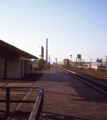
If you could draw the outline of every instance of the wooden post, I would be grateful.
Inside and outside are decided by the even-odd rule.
[[[4,73],[4,79],[6,82],[7,76],[7,59],[5,57],[4,62],[5,63],[4,70],[5,68]]]
[[[6,115],[9,115],[10,103],[10,88],[8,86],[6,89]]]

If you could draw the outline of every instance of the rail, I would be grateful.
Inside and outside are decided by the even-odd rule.
[[[39,120],[42,107],[44,94],[43,95],[43,91],[40,91],[40,92],[33,107],[33,108],[28,120]]]
[[[69,67],[67,68],[64,66],[64,68],[71,70],[82,74],[81,74],[88,75],[93,77],[97,77],[98,79],[104,79],[104,80],[107,80],[107,72],[104,73],[99,71],[97,71],[93,69],[93,70],[90,70],[90,69],[83,69],[83,68]],[[93,70],[95,71],[93,72]]]
[[[0,100],[0,102],[4,103],[2,102],[6,103],[6,119],[9,115],[10,111],[10,103],[35,103],[34,106],[37,106],[32,108],[34,109],[31,111],[37,110],[35,111],[37,112],[31,112],[29,119],[30,120],[39,120],[40,114],[40,110],[41,112],[43,102],[44,94],[44,89],[41,87],[0,87],[0,89],[6,89],[6,100]],[[40,89],[39,94],[36,100],[37,101],[29,100],[10,100],[10,90],[11,88],[15,89],[14,88],[20,89],[21,88],[28,89],[26,88],[36,89]],[[33,108],[37,108],[35,109]]]
[[[64,68],[61,68],[61,67],[57,66],[59,68],[64,71],[66,73],[72,76],[72,77],[74,77],[79,80],[100,91],[100,92],[102,92],[103,94],[107,95],[107,91],[106,90],[107,90],[107,84],[103,83],[92,78],[77,73],[70,70],[68,70]],[[99,85],[102,85],[102,87],[100,88],[93,84],[92,84],[90,82],[87,82],[87,81],[83,80],[83,78],[85,78],[88,79],[98,84],[97,85],[99,84]],[[83,77],[82,79],[80,77]],[[103,90],[105,88],[105,90]],[[77,75],[79,75],[77,76]],[[79,76],[79,77],[78,77]],[[103,89],[102,88],[103,88]]]

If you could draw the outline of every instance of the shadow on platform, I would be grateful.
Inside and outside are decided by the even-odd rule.
[[[66,115],[53,113],[49,112],[45,112],[45,114],[44,112],[45,116],[42,116],[41,120],[43,119],[44,120],[89,120],[87,119],[82,118],[78,117],[77,117]]]

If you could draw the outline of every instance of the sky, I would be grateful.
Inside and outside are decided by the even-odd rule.
[[[40,58],[41,50],[41,46],[45,47],[44,48],[44,59],[46,59],[46,38],[48,38],[48,55],[50,55],[50,61],[53,62],[55,61],[55,58],[57,58],[58,62],[62,62],[64,58],[71,59],[76,62],[77,54],[81,54],[83,61],[90,62],[91,58],[93,62],[98,58],[100,58],[105,59],[107,55],[107,0],[0,0],[0,39],[19,48],[19,49],[23,50]],[[72,55],[72,58],[69,56]]]

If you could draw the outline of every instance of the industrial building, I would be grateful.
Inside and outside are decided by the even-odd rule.
[[[91,64],[91,68],[95,69],[102,68],[106,68],[106,62],[92,62]]]
[[[0,78],[4,78],[6,80],[7,78],[11,79],[9,78],[14,79],[20,79],[24,77],[30,73],[31,63],[31,59],[38,59],[37,57],[26,52],[17,48],[16,47],[5,42],[1,40],[0,41]]]

